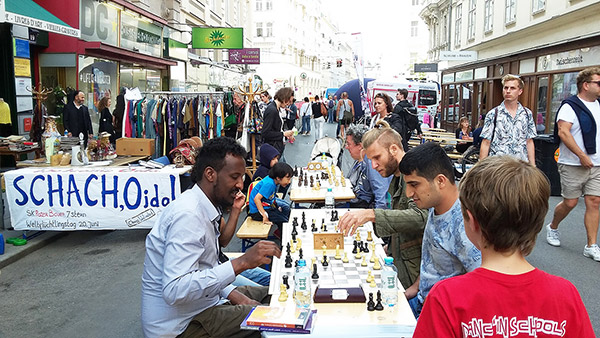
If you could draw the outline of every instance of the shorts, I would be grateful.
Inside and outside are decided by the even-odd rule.
[[[351,112],[344,112],[343,119],[342,118],[341,124],[347,127],[348,126],[352,123],[354,118]]]
[[[578,198],[582,195],[600,196],[600,167],[596,166],[590,169],[585,168],[581,166],[577,166],[562,164],[558,163],[558,170],[560,174],[562,192],[561,193],[562,197],[566,199],[574,199]]]

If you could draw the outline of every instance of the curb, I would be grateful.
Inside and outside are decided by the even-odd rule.
[[[5,253],[2,255],[0,255],[0,268],[3,268],[15,262],[29,254],[67,235],[70,232],[54,232],[46,231],[35,237],[30,240],[26,245],[18,247],[5,243]]]

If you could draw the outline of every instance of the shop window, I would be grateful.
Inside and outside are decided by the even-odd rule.
[[[79,61],[79,90],[83,91],[86,97],[85,104],[89,110],[94,134],[98,129],[99,114],[97,107],[100,100],[105,96],[115,97],[118,93],[117,80],[117,63],[110,61],[92,57],[80,56]],[[113,105],[110,110],[114,109],[115,99],[111,100]]]
[[[266,11],[269,11],[273,9],[273,2],[270,0],[266,0],[265,3],[266,7]]]
[[[552,93],[550,105],[550,110],[548,116],[549,120],[549,131],[554,131],[554,122],[556,114],[559,108],[562,101],[567,98],[573,95],[577,94],[577,89],[576,78],[579,72],[573,72],[571,73],[555,74],[552,78]]]
[[[547,108],[548,86],[548,76],[543,76],[538,79],[537,104],[537,111],[536,128],[538,133],[546,133],[546,128],[545,126],[547,114]]]

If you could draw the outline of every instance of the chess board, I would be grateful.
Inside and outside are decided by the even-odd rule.
[[[289,286],[288,293],[294,288],[293,279],[295,268],[295,263],[299,258],[299,250],[290,253],[292,260],[292,268],[285,268],[286,245],[291,241],[292,224],[294,217],[298,218],[297,234],[296,238],[301,240],[301,245],[303,256],[310,270],[313,271],[313,258],[315,258],[319,278],[312,280],[311,289],[313,293],[318,284],[325,287],[355,287],[361,284],[366,294],[376,291],[381,285],[381,270],[373,270],[374,263],[370,262],[371,257],[374,253],[379,260],[379,264],[383,267],[385,254],[382,247],[383,241],[372,234],[372,242],[367,242],[368,232],[372,230],[372,224],[368,223],[357,229],[362,241],[369,244],[369,252],[361,255],[366,257],[367,267],[361,266],[363,258],[357,259],[353,252],[355,236],[344,236],[344,248],[340,250],[340,255],[343,259],[345,252],[348,258],[348,263],[343,263],[341,259],[335,259],[336,249],[325,250],[328,260],[328,266],[323,266],[322,262],[323,254],[323,249],[319,248],[315,249],[313,242],[313,234],[311,227],[314,218],[318,231],[314,233],[321,233],[321,226],[323,218],[327,227],[327,232],[336,232],[337,221],[331,222],[331,210],[325,209],[293,209],[290,216],[290,222],[284,224],[282,240],[283,248],[281,257],[273,260],[269,293],[277,297],[284,275],[288,276],[288,282]],[[369,269],[376,282],[376,288],[372,288],[366,281]],[[301,228],[303,211],[305,215],[307,227],[306,231]],[[339,218],[348,210],[342,209],[337,209]],[[371,248],[371,243],[375,243],[375,253]]]
[[[309,183],[298,186],[299,177],[295,176],[292,179],[290,185],[290,199],[294,202],[323,202],[328,188],[332,188],[336,201],[348,201],[354,199],[355,195],[349,181],[345,179],[345,188],[341,182],[341,175],[343,174],[339,168],[335,170],[335,176],[338,181],[338,185],[336,187],[335,183],[330,184],[328,179],[321,180],[321,173],[327,171],[317,170],[308,170],[304,167],[302,172],[306,173],[307,181],[309,181],[312,176],[313,182],[312,188]],[[317,176],[320,180],[320,187],[317,189],[316,184]]]

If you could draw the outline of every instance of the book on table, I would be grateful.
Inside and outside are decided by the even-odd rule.
[[[308,321],[312,316],[312,311],[309,309],[305,309],[285,307],[256,306],[247,316],[243,324],[260,328],[265,327],[293,328],[298,329],[305,329]]]
[[[301,334],[310,334],[314,326],[316,309],[310,311],[304,328],[283,327],[273,326],[256,326],[247,324],[247,317],[240,326],[241,329],[250,330],[256,330],[274,332],[296,333]]]

